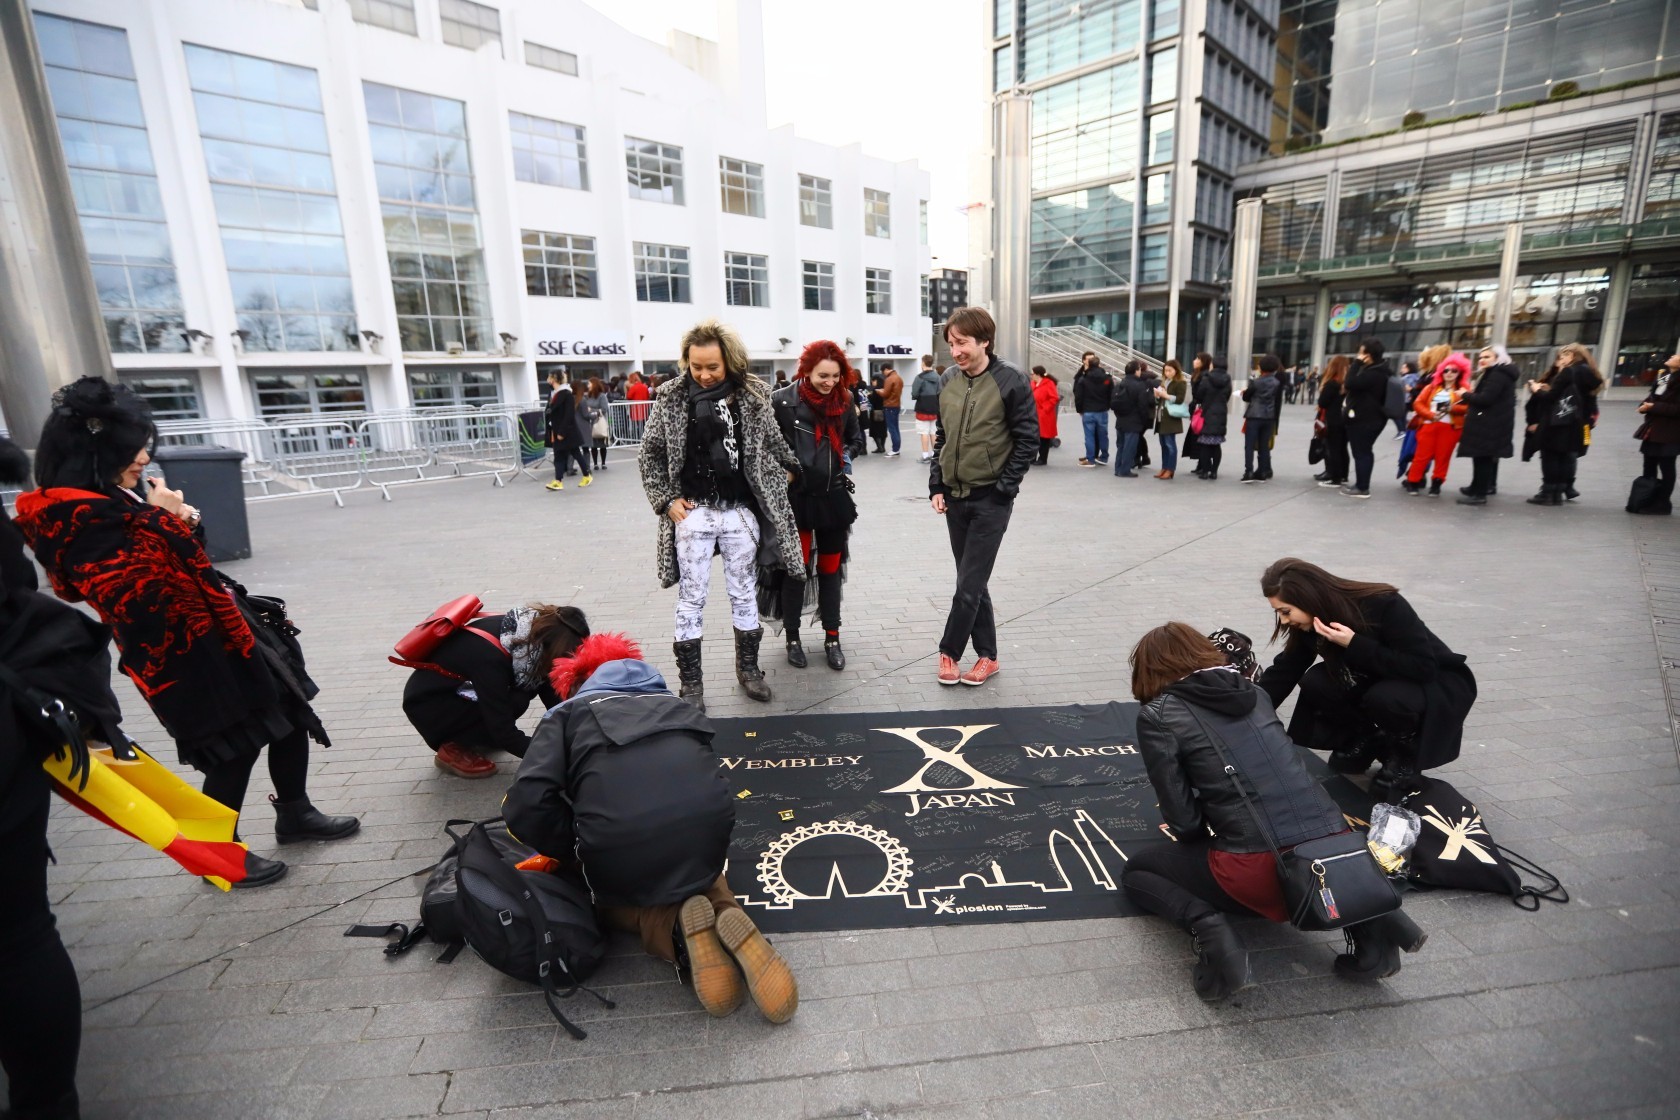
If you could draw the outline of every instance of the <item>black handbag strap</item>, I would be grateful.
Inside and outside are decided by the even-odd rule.
[[[395,935],[397,940],[385,946],[383,952],[388,957],[395,957],[405,953],[426,936],[427,928],[423,922],[418,922],[411,928],[405,923],[393,922],[384,925],[370,924],[359,924],[350,926],[343,935],[347,937],[372,937],[383,938]]]
[[[1209,729],[1191,704],[1181,700],[1218,755],[1226,773],[1260,830],[1274,856],[1280,879],[1286,875],[1281,853],[1269,826],[1256,809],[1243,786],[1239,771],[1234,767],[1219,738]]]
[[[78,781],[78,791],[84,790],[91,775],[91,758],[86,742],[71,712],[59,698],[50,696],[31,685],[20,675],[8,666],[0,663],[0,682],[23,702],[16,707],[36,722],[54,731],[63,744],[53,749],[54,757],[62,758],[66,750],[70,755],[69,781]]]

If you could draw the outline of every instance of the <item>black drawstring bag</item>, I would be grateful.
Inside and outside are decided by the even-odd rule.
[[[1403,799],[1402,806],[1419,815],[1422,822],[1420,835],[1411,853],[1407,875],[1414,884],[1425,887],[1472,889],[1508,895],[1519,908],[1537,911],[1542,900],[1563,904],[1569,901],[1569,893],[1552,873],[1493,841],[1475,804],[1444,780],[1432,777],[1423,779],[1423,789]],[[1539,887],[1523,883],[1523,874],[1540,881]]]

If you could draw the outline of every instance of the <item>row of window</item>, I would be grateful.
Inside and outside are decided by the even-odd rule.
[[[440,29],[443,43],[474,51],[487,43],[493,43],[501,52],[502,42],[499,10],[467,0],[440,0]],[[410,35],[419,34],[413,0],[350,0],[353,18],[358,22]],[[578,57],[573,53],[527,41],[523,44],[526,64],[573,76],[578,76]]]
[[[574,298],[600,298],[596,243],[593,237],[527,229],[521,233],[528,295]],[[632,244],[637,301],[667,303],[692,303],[690,250],[683,246],[638,242]],[[764,254],[726,252],[724,256],[725,298],[729,306],[767,307],[771,304],[768,259]],[[814,312],[835,310],[835,266],[832,262],[803,261],[802,266],[803,308]],[[865,268],[865,310],[872,314],[892,314],[892,275],[889,269]]]

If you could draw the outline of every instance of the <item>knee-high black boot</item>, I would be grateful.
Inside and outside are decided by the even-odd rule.
[[[1248,956],[1242,941],[1226,915],[1208,908],[1202,914],[1190,918],[1188,928],[1194,939],[1198,960],[1193,969],[1193,981],[1196,992],[1204,1000],[1215,1001],[1253,986]]]
[[[758,662],[759,650],[763,635],[762,625],[749,631],[738,629],[734,630],[737,680],[750,699],[762,702],[769,701],[773,696]]]
[[[688,699],[702,711],[706,710],[704,694],[704,682],[702,664],[702,638],[695,638],[684,641],[673,642],[673,652],[678,665],[680,682],[679,697]]]
[[[818,574],[818,591],[819,613],[825,632],[824,650],[827,663],[833,670],[843,670],[846,664],[845,657],[838,637],[841,624],[840,611],[842,595],[842,582],[840,572]]]

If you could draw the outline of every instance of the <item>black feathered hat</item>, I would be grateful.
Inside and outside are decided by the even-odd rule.
[[[36,450],[35,474],[43,488],[67,487],[102,492],[112,489],[121,473],[157,435],[148,404],[126,387],[89,375],[56,392]]]

